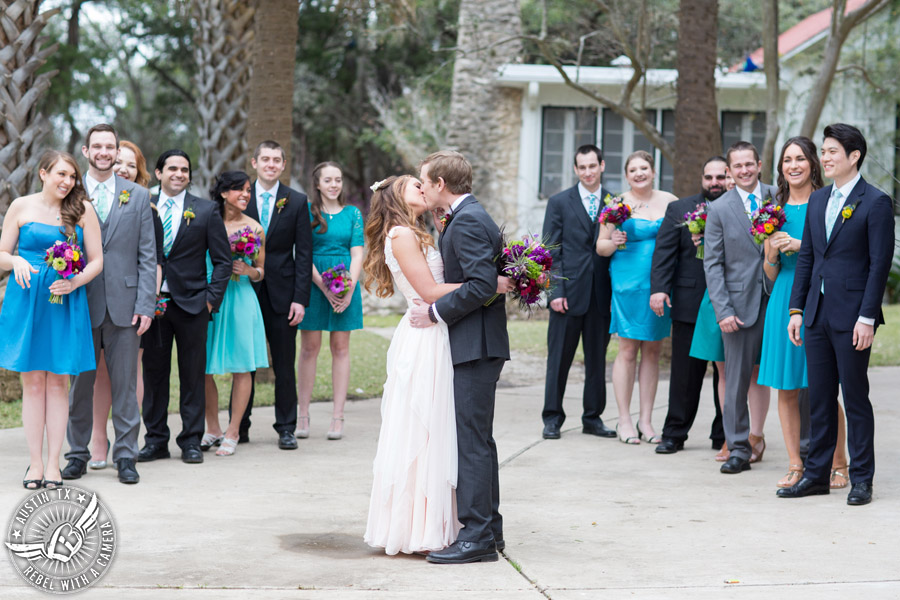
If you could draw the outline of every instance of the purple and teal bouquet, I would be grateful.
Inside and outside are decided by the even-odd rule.
[[[155,317],[161,317],[165,314],[169,300],[169,296],[158,295],[156,301],[155,309],[154,314]]]
[[[261,245],[261,239],[248,225],[231,234],[228,238],[231,247],[232,261],[242,260],[248,264],[257,258]],[[241,278],[239,275],[231,273],[231,281],[237,281]]]
[[[610,224],[615,225],[616,229],[621,229],[621,225],[631,216],[632,208],[619,197],[613,198],[608,194],[604,200],[605,205],[600,212],[598,216],[598,220],[600,224]],[[617,248],[622,251],[626,248],[626,244],[620,244]]]
[[[515,240],[505,244],[498,258],[501,273],[514,281],[515,289],[512,293],[513,297],[518,300],[523,308],[531,309],[540,299],[542,293],[548,292],[552,289],[554,281],[557,277],[551,274],[553,260],[548,247],[538,236],[526,235],[520,240]],[[495,295],[487,304],[491,303],[499,295]]]
[[[750,219],[751,224],[749,231],[756,243],[762,245],[768,237],[777,231],[779,231],[786,221],[786,216],[782,207],[768,199],[755,211],[751,214]]]
[[[695,210],[684,214],[683,221],[680,226],[686,226],[691,234],[703,234],[705,230],[707,215],[707,203],[701,203],[696,206]],[[697,247],[696,258],[700,259],[704,259],[704,248],[703,241],[701,238],[700,245]]]
[[[334,294],[339,297],[344,297],[350,291],[351,279],[350,273],[343,262],[320,273],[326,287]]]
[[[84,254],[73,235],[65,241],[56,241],[51,247],[46,250],[45,263],[56,272],[61,279],[68,279],[83,271],[86,265]],[[61,295],[51,294],[49,301],[54,304],[63,304]]]

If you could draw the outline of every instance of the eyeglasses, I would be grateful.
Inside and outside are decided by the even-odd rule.
[[[726,180],[727,176],[725,175],[719,175],[713,176],[709,175],[705,175],[704,174],[703,179],[709,181],[715,179],[721,181],[722,181]]]

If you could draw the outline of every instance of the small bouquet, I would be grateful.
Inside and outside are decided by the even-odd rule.
[[[631,215],[632,210],[630,206],[623,201],[621,197],[612,198],[608,194],[604,200],[605,205],[600,212],[598,216],[598,220],[600,224],[610,224],[615,225],[616,229],[621,230],[621,226]],[[617,248],[622,251],[626,248],[626,244],[620,244]]]
[[[46,250],[45,263],[56,272],[61,279],[68,279],[83,271],[86,265],[83,251],[77,243],[75,235],[71,235],[66,241],[56,241],[51,247]],[[49,301],[54,304],[63,304],[61,295],[51,294]]]
[[[500,273],[512,279],[515,285],[515,290],[511,292],[523,308],[531,309],[539,300],[543,292],[548,292],[552,289],[554,280],[559,278],[551,274],[553,260],[549,251],[550,247],[537,236],[531,235],[525,235],[522,240],[515,240],[505,244],[500,254],[497,258],[501,266]],[[490,305],[500,294],[495,294],[485,305]]]
[[[691,234],[704,234],[707,217],[707,203],[701,203],[696,206],[695,210],[684,214],[683,221],[680,226],[686,226]],[[704,248],[703,241],[701,238],[700,245],[697,247],[696,258],[700,259],[704,259]]]
[[[780,230],[787,220],[783,209],[769,198],[755,211],[750,216],[751,225],[749,231],[753,237],[756,243],[762,245],[768,237]],[[785,252],[786,256],[793,252]]]
[[[156,301],[154,316],[158,318],[163,316],[165,314],[169,300],[169,296],[158,295]]]
[[[249,226],[245,226],[230,235],[228,239],[231,247],[232,261],[242,260],[248,264],[257,258],[261,246],[261,242],[260,238]],[[241,277],[233,272],[231,275],[231,281],[238,281]]]
[[[349,271],[344,263],[339,264],[324,271],[321,275],[323,282],[331,292],[340,298],[344,297],[350,290],[351,277]]]

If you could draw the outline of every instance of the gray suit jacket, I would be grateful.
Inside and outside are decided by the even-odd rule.
[[[709,294],[718,322],[730,316],[736,316],[744,323],[743,327],[750,327],[757,321],[763,296],[769,292],[767,280],[763,270],[764,246],[756,243],[749,231],[750,220],[736,187],[708,205],[708,215],[704,238],[705,252],[704,267]],[[762,198],[775,197],[776,187],[761,183]]]
[[[101,226],[104,260],[103,271],[86,286],[92,328],[100,327],[108,310],[112,321],[117,327],[130,327],[135,314],[153,317],[155,308],[156,274],[156,256],[155,233],[148,189],[115,175],[115,192],[107,219]],[[121,202],[123,192],[127,192],[127,201]]]

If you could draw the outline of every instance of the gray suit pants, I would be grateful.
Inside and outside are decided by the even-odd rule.
[[[760,354],[763,334],[766,303],[766,296],[760,304],[760,313],[755,323],[750,327],[742,328],[735,332],[722,334],[724,347],[726,384],[723,423],[726,439],[731,454],[749,461],[751,454],[751,447],[749,442],[750,420],[747,395],[751,381],[752,372]]]
[[[102,324],[92,330],[95,358],[99,360],[100,349],[104,350],[105,360],[110,377],[112,397],[112,418],[116,436],[112,452],[113,461],[123,458],[136,459],[140,419],[136,396],[137,361],[140,339],[136,334],[136,327],[118,327],[111,321],[108,311]],[[69,418],[66,436],[71,450],[65,454],[66,459],[77,458],[90,461],[89,445],[93,424],[93,388],[97,371],[86,371],[74,377],[69,394]]]

